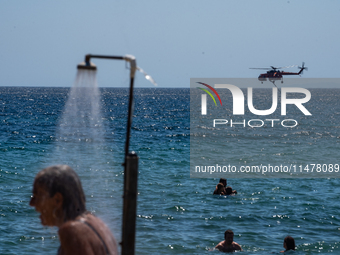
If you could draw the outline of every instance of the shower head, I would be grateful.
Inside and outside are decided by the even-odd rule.
[[[77,67],[77,69],[88,70],[93,70],[93,71],[97,70],[97,69],[96,65],[90,62],[81,62]]]
[[[98,69],[97,68],[96,65],[90,62],[91,55],[89,54],[85,56],[85,61],[80,63],[77,67],[77,69],[94,70],[94,71]]]

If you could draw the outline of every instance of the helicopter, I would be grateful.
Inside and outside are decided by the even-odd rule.
[[[275,81],[281,80],[281,83],[283,83],[283,76],[286,75],[299,75],[303,73],[303,70],[308,70],[308,68],[304,66],[305,63],[303,62],[301,67],[297,67],[301,70],[298,72],[288,72],[280,71],[279,69],[289,68],[294,66],[280,67],[269,66],[272,68],[251,68],[249,69],[253,69],[270,70],[265,73],[259,75],[258,79],[263,85],[263,81],[266,81],[267,79],[275,85]]]

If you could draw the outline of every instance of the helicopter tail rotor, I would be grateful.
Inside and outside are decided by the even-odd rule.
[[[303,61],[302,66],[301,68],[300,66],[298,67],[300,70],[298,74],[302,74],[304,69],[305,70],[307,71],[309,69],[303,65],[305,64]]]

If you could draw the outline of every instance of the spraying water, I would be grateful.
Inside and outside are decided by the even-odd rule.
[[[126,133],[125,151],[124,172],[124,190],[123,188],[124,196],[122,226],[122,254],[134,254],[135,240],[135,230],[136,210],[137,182],[138,162],[138,158],[129,156],[130,133],[133,114],[133,92],[135,72],[138,70],[144,74],[145,78],[156,86],[157,85],[153,78],[142,69],[137,66],[135,57],[131,55],[119,56],[93,55],[89,54],[85,56],[85,61],[81,63],[77,66],[78,70],[83,70],[91,75],[97,68],[89,59],[94,58],[120,60],[124,60],[130,64],[130,85],[129,96],[128,115]],[[96,105],[91,103],[89,108],[95,109]],[[89,81],[94,84],[93,88],[97,87],[90,77]],[[99,122],[94,126],[101,126]],[[85,86],[88,83],[84,82]],[[85,123],[89,121],[85,121]]]
[[[154,79],[141,68],[139,67],[137,67],[137,70],[143,74],[147,80],[148,80],[155,86],[157,86],[157,84]]]
[[[59,134],[59,139],[62,141],[68,142],[72,141],[79,144],[88,142],[88,146],[92,146],[97,143],[101,143],[103,140],[103,132],[104,132],[99,101],[100,103],[100,97],[95,74],[97,72],[86,70],[78,70],[76,81],[70,92],[60,125]]]
[[[104,135],[105,129],[100,106],[101,99],[96,79],[96,71],[92,70],[78,70],[76,81],[70,91],[64,110],[62,117],[59,123],[56,138],[55,152],[53,154],[53,160],[52,164],[68,164],[77,172],[82,182],[87,201],[87,209],[103,216],[108,213],[102,210],[107,210],[108,197],[112,196],[113,185],[109,183],[114,178],[109,168],[113,169],[109,164],[113,156],[111,151],[105,146]]]

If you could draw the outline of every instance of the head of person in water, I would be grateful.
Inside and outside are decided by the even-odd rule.
[[[222,183],[224,186],[225,188],[227,185],[227,180],[224,178],[220,178],[219,184],[220,183]]]
[[[229,186],[227,187],[226,188],[226,195],[231,195],[233,192],[232,188]]]
[[[218,183],[217,186],[217,191],[219,194],[223,192],[224,192],[224,185],[222,183]]]
[[[48,226],[61,226],[65,221],[72,220],[86,211],[85,201],[85,197],[79,177],[73,169],[66,165],[56,165],[43,169],[36,175],[33,186],[33,195],[30,201],[30,205],[34,207],[36,211],[40,213],[41,224]]]
[[[287,251],[290,250],[295,250],[295,241],[293,237],[289,236],[287,236],[286,238],[285,236],[283,247],[284,245],[284,247]]]
[[[229,245],[230,245],[234,242],[233,241],[234,234],[232,230],[229,229],[225,231],[224,235],[226,244]]]

